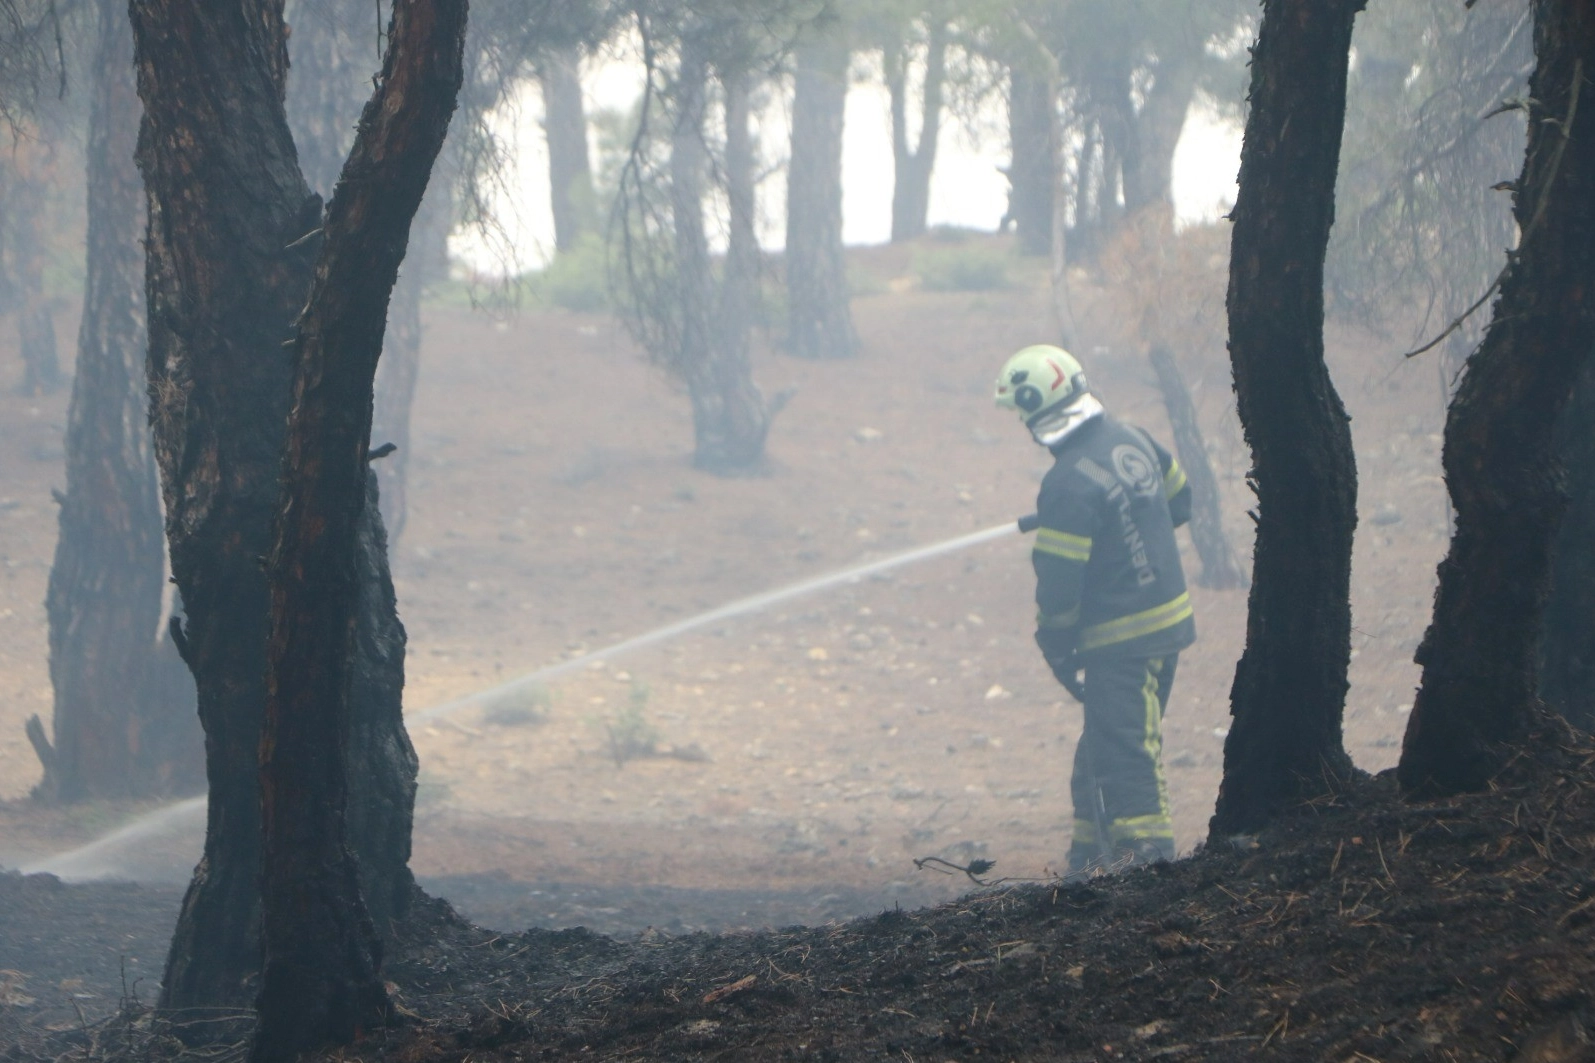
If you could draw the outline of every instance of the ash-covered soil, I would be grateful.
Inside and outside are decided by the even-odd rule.
[[[1302,811],[1258,839],[1241,839],[1170,865],[1075,883],[999,884],[947,905],[822,926],[726,935],[649,933],[625,943],[583,929],[496,934],[472,928],[438,903],[426,910],[387,967],[403,1023],[336,1058],[424,1063],[473,1060],[1100,1060],[1569,1061],[1595,1058],[1583,1025],[1592,1001],[1595,925],[1595,745],[1554,730],[1536,741],[1540,764],[1520,763],[1490,794],[1404,805],[1388,776],[1363,781],[1344,799]],[[35,1029],[0,1058],[172,1058],[143,1014],[127,1022],[43,1038]],[[89,898],[88,887],[60,887],[13,879],[0,880],[0,901],[9,912],[18,891]],[[59,900],[36,911],[57,926],[74,910]]]
[[[498,929],[557,929],[580,926],[608,936],[629,939],[650,931],[674,934],[752,930],[785,925],[820,925],[894,907],[923,907],[940,898],[942,882],[896,881],[871,890],[842,886],[779,890],[699,889],[619,882],[605,883],[521,882],[501,872],[478,875],[422,877],[421,884],[430,895],[444,898],[461,915],[478,925]]]

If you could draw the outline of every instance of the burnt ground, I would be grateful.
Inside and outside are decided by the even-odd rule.
[[[1488,794],[1422,804],[1402,804],[1388,775],[1360,782],[1342,800],[1308,809],[1255,839],[1239,839],[1170,865],[1075,883],[999,883],[947,905],[822,926],[728,935],[647,933],[626,943],[582,929],[496,934],[470,927],[437,902],[386,966],[405,1022],[338,1058],[413,1062],[529,1059],[1112,1060],[1273,1058],[1283,1060],[1595,1060],[1583,1029],[1595,970],[1595,793],[1590,784],[1595,745],[1553,732],[1535,741],[1543,763],[1518,765]],[[39,918],[38,934],[59,934],[61,970],[75,964],[67,950],[106,948],[84,923],[114,905],[122,918],[141,906],[170,919],[169,897],[133,888],[73,887],[15,876],[0,880],[0,910],[9,926],[21,907]],[[44,1037],[35,1023],[0,1059],[170,1057],[137,1010],[121,1022]]]

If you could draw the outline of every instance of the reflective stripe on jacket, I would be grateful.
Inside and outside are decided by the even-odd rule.
[[[1052,451],[1056,462],[1043,481],[1037,507],[1040,524],[1032,552],[1037,581],[1038,624],[1041,628],[1073,631],[1079,652],[1118,656],[1157,656],[1182,651],[1196,639],[1192,612],[1173,529],[1190,518],[1190,490],[1178,461],[1143,432],[1104,414],[1075,431]]]

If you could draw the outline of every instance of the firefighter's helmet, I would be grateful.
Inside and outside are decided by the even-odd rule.
[[[997,378],[994,397],[998,406],[1015,409],[1038,443],[1048,446],[1056,445],[1077,428],[1103,412],[1102,404],[1092,395],[1081,365],[1068,351],[1054,345],[1033,345],[1022,349],[1008,359]]]

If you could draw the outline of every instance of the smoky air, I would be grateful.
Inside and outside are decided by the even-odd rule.
[[[972,3],[403,1],[0,3],[0,337],[0,1057],[30,1060],[479,1058],[1230,1058],[1289,1046],[1300,1059],[1539,1059],[1584,1044],[1589,966],[1591,627],[1591,389],[1595,24],[1575,0]]]

